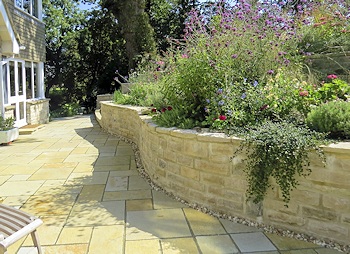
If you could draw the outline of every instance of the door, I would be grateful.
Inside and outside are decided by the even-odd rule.
[[[1,61],[1,65],[0,72],[1,76],[0,80],[0,84],[2,95],[2,113],[4,113],[6,107],[13,111],[13,114],[15,118],[15,127],[21,127],[27,125],[26,118],[26,90],[25,61],[18,59],[11,58]]]

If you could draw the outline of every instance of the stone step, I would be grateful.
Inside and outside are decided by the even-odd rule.
[[[22,135],[29,135],[38,130],[45,127],[44,125],[40,124],[35,124],[33,125],[27,125],[20,128],[19,129],[19,134]]]

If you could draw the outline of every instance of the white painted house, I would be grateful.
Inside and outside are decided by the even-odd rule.
[[[42,0],[0,0],[0,53],[1,57],[0,72],[0,115],[6,118],[11,116],[15,118],[17,127],[21,127],[30,124],[36,124],[47,123],[49,119],[49,100],[45,98],[44,79],[45,43],[45,26],[42,20]]]

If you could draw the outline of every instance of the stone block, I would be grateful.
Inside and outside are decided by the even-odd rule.
[[[180,175],[190,179],[195,179],[193,180],[199,181],[200,177],[200,175],[199,171],[191,167],[181,166],[180,173]]]
[[[339,193],[332,193],[332,195],[323,194],[323,206],[326,208],[335,210],[341,212],[349,212],[350,210],[350,196],[346,196],[342,195]]]
[[[231,199],[224,198],[223,202],[223,206],[221,207],[220,205],[219,208],[220,210],[227,214],[229,214],[237,216],[237,213],[242,214],[243,214],[243,208],[244,210],[243,202],[235,202],[235,200],[231,200]]]
[[[233,154],[234,149],[231,143],[211,143],[209,146],[209,156],[226,155],[227,157],[231,157]]]
[[[194,167],[199,170],[202,171],[216,174],[228,176],[229,174],[229,165],[226,163],[215,163],[202,159],[195,159],[194,163]]]
[[[301,227],[305,226],[307,220],[303,218],[298,216],[293,215],[275,211],[271,210],[266,210],[266,208],[263,212],[263,217],[264,221],[269,222],[280,227],[288,227],[293,230],[297,229],[297,231],[301,231]]]
[[[317,192],[309,190],[301,189],[300,190],[299,186],[291,192],[291,202],[295,202],[311,206],[319,206],[320,204],[321,194]],[[279,193],[279,198],[282,198],[282,196],[280,192]]]
[[[185,178],[185,177],[177,175],[170,173],[168,173],[167,176],[168,180],[173,182],[180,186],[180,184],[183,188],[193,190],[204,192],[205,190],[205,185],[195,180]]]
[[[317,208],[308,207],[304,206],[306,207],[302,207],[302,216],[308,218],[316,219],[322,221],[330,221],[335,222],[339,220],[339,216],[337,213],[327,209],[319,207]]]
[[[175,129],[170,132],[170,135],[176,137],[180,137],[182,139],[195,139],[197,136],[197,132],[194,130],[184,129],[186,130],[179,129]]]
[[[222,175],[206,173],[203,172],[199,175],[201,175],[201,181],[207,185],[209,186],[212,185],[224,186],[225,182],[225,177],[221,176]]]
[[[181,165],[183,165],[189,167],[193,167],[194,165],[194,161],[193,157],[182,154],[178,153],[180,154],[176,154],[176,162],[180,164]]]
[[[186,154],[190,156],[202,158],[206,158],[209,156],[208,149],[208,145],[210,144],[203,142],[199,142],[196,140],[186,140],[184,141],[183,152]]]
[[[184,151],[184,147],[183,140],[179,138],[171,138],[167,140],[167,149],[169,153],[173,152],[180,153],[183,151]]]
[[[347,244],[349,243],[349,227],[347,227],[338,223],[330,223],[314,220],[310,220],[307,226],[307,230],[314,235],[318,235],[320,237],[328,239],[335,240],[340,243]]]
[[[229,156],[222,154],[220,155],[210,155],[209,157],[209,161],[213,162],[214,163],[230,163],[230,156]]]

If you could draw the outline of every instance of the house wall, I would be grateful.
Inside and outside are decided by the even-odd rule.
[[[45,62],[45,26],[43,22],[36,18],[30,15],[18,8],[14,7],[14,0],[4,0],[7,4],[9,20],[10,18],[12,25],[20,46],[25,46],[25,49],[20,51],[18,58],[24,59],[30,61],[41,62]]]
[[[162,128],[152,123],[150,116],[140,115],[141,108],[123,106],[108,102],[101,102],[101,108],[100,113],[96,113],[96,117],[102,128],[110,133],[123,136],[133,141],[138,147],[144,168],[154,183],[171,193],[191,203],[195,203],[221,213],[261,222],[282,229],[291,230],[313,236],[319,239],[331,240],[343,244],[350,244],[350,143],[346,142],[331,145],[324,148],[327,162],[325,167],[314,153],[310,154],[312,172],[309,177],[298,177],[300,185],[291,194],[291,200],[287,208],[283,202],[279,188],[272,182],[274,189],[269,191],[262,205],[262,216],[258,214],[257,206],[246,200],[245,192],[247,188],[247,183],[244,171],[243,154],[231,160],[230,159],[240,144],[239,138],[229,137],[219,133],[199,133],[193,130],[182,130],[174,128]]]

